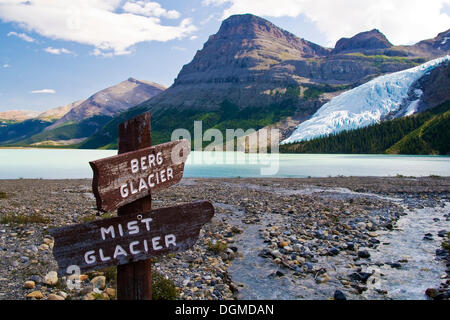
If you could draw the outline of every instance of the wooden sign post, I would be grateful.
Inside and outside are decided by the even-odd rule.
[[[151,259],[145,260],[124,265],[117,266],[117,300],[151,300],[152,296]],[[119,125],[118,132],[118,153],[121,154],[151,146],[151,116],[149,112],[124,122]],[[151,196],[149,192],[149,195],[125,206],[118,209],[118,215],[123,216],[130,215],[136,212],[151,211]],[[100,198],[96,195],[95,186],[96,180],[94,171],[93,189],[97,199]]]
[[[181,180],[186,159],[190,152],[190,143],[185,140],[176,141],[151,147],[150,112],[119,124],[119,155],[91,162],[90,164],[94,172],[93,185],[93,192],[96,198],[98,210],[107,211],[118,209],[118,217],[50,230],[55,242],[53,253],[58,263],[58,273],[63,276],[69,266],[76,266],[82,271],[92,270],[117,265],[117,299],[122,300],[148,300],[152,299],[151,280],[151,257],[158,255],[185,250],[191,247],[198,238],[201,227],[211,219],[214,214],[214,209],[211,203],[203,201],[154,210],[151,209],[151,192],[169,187]]]

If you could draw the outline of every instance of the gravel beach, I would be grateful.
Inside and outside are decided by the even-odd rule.
[[[399,176],[390,178],[350,177],[294,179],[183,179],[180,184],[152,195],[153,209],[198,200],[210,200],[214,205],[217,214],[201,231],[199,240],[191,250],[154,259],[153,267],[162,277],[173,281],[179,299],[396,299],[388,289],[375,285],[384,275],[383,267],[396,272],[394,276],[407,279],[415,274],[410,272],[414,258],[405,253],[392,261],[382,261],[373,257],[384,246],[394,247],[398,244],[379,240],[399,231],[398,221],[407,215],[413,215],[416,210],[427,209],[426,213],[439,230],[411,235],[432,248],[433,259],[442,271],[437,278],[424,278],[423,298],[449,299],[450,264],[448,251],[440,247],[440,243],[447,241],[450,228],[450,178],[437,177],[417,178]],[[115,299],[115,268],[80,275],[81,284],[79,288],[68,288],[65,279],[56,277],[57,264],[52,255],[53,242],[48,229],[110,217],[116,214],[99,214],[95,208],[95,200],[91,192],[91,180],[0,180],[0,299],[49,299],[53,300],[76,299]]]

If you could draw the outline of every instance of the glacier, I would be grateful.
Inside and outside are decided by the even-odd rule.
[[[450,59],[450,55],[429,61],[419,66],[394,73],[380,76],[366,83],[351,90],[345,92],[332,99],[321,107],[310,119],[300,124],[289,137],[280,143],[283,144],[305,141],[343,131],[355,129],[368,126],[379,122],[387,115],[398,112],[405,102],[408,97],[408,93],[412,85],[418,80],[442,63],[447,63]],[[410,101],[406,108],[406,115],[410,115],[416,113],[422,90],[415,90],[415,95],[418,100]]]

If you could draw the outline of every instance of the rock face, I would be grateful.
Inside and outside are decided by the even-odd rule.
[[[66,122],[79,122],[94,116],[102,115],[105,116],[113,116],[149,99],[166,89],[164,86],[148,81],[137,80],[133,78],[129,78],[129,79],[109,88],[100,91],[90,97],[70,110],[70,111],[48,128],[45,130],[50,130],[55,128]]]
[[[220,103],[227,99],[243,107],[257,105],[268,105],[281,99],[270,91],[278,87],[285,90],[287,85],[296,85],[301,78],[293,74],[295,67],[287,62],[305,61],[309,59],[314,60],[327,55],[329,50],[307,41],[277,27],[268,21],[250,14],[233,16],[224,21],[216,34],[211,36],[204,45],[203,49],[197,52],[191,63],[184,66],[170,89],[150,101],[148,105],[157,108],[197,109],[206,110],[216,109]]]
[[[416,84],[413,85],[410,91],[410,97],[419,89],[422,93],[420,99],[419,104],[417,108],[419,112],[425,111],[431,108],[433,108],[445,102],[450,100],[450,63],[446,63],[441,65],[441,66],[432,70],[427,74],[423,77],[418,80]]]
[[[360,52],[366,50],[387,49],[393,46],[388,40],[379,30],[375,29],[370,31],[360,33],[351,38],[343,38],[339,40],[336,44],[334,51],[335,53],[350,52]]]

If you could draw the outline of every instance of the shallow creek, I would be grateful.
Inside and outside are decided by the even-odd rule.
[[[450,212],[450,203],[443,207],[406,210],[407,214],[401,217],[392,231],[378,231],[380,244],[376,249],[360,248],[369,250],[372,258],[359,261],[363,272],[374,273],[367,281],[367,291],[357,294],[343,286],[339,280],[356,270],[348,265],[354,261],[344,254],[333,256],[316,256],[315,268],[326,268],[332,280],[318,285],[313,272],[300,277],[295,276],[293,271],[286,268],[279,268],[272,260],[258,256],[259,252],[266,247],[260,231],[273,225],[289,227],[288,217],[278,214],[265,213],[258,224],[244,224],[242,220],[246,213],[235,206],[216,202],[214,205],[223,209],[227,213],[218,215],[229,223],[242,229],[243,233],[235,237],[240,256],[233,260],[229,269],[233,282],[240,286],[238,299],[330,299],[337,288],[344,292],[348,299],[426,299],[425,290],[430,287],[438,287],[441,280],[441,276],[445,275],[445,263],[436,258],[435,252],[440,246],[442,239],[437,236],[439,230],[450,230],[450,223],[444,216]],[[377,197],[391,200],[403,205],[401,199],[390,198],[374,194],[356,193],[346,189],[316,189],[296,190],[278,189],[272,187],[270,191],[282,194],[320,193],[324,197],[344,197],[348,196]],[[426,233],[432,234],[432,240],[423,240]],[[400,266],[391,267],[392,263],[400,262]],[[259,188],[253,185],[245,187]],[[283,273],[276,275],[277,270]],[[387,290],[387,294],[379,293]]]

